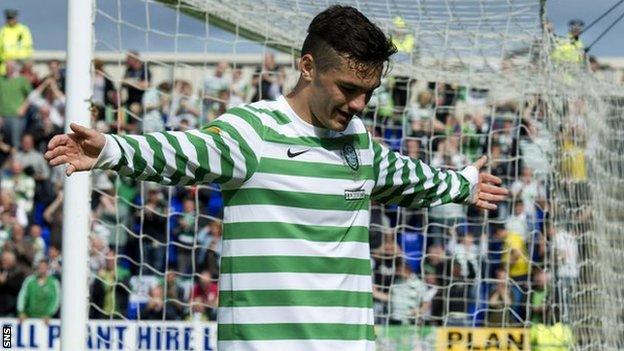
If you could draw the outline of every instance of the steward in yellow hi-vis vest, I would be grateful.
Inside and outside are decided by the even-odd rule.
[[[33,43],[31,33],[28,27],[22,24],[17,21],[17,10],[10,9],[5,11],[6,24],[0,29],[0,75],[4,75],[6,70],[5,62],[9,60],[23,60],[28,59],[32,56],[33,50]]]
[[[415,38],[407,24],[403,18],[398,16],[393,19],[392,38],[392,42],[396,47],[398,52],[394,59],[394,62],[400,65],[402,64],[410,66],[415,63],[416,56],[415,53]],[[396,108],[396,112],[402,113],[409,100],[408,93],[410,82],[409,76],[396,75],[390,85],[392,86],[392,105]]]
[[[556,63],[565,64],[581,64],[585,58],[585,48],[583,43],[580,38],[583,29],[584,23],[582,20],[574,19],[569,22],[569,34],[565,37],[559,37],[555,39],[555,44],[551,56],[552,60]]]
[[[415,44],[415,38],[406,27],[406,24],[403,18],[399,16],[394,18],[393,23],[395,27],[393,33],[392,40],[393,44],[397,47],[398,52],[403,53],[410,54],[413,52]]]

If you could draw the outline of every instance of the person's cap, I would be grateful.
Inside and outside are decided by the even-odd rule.
[[[580,19],[573,19],[569,21],[568,24],[571,27],[583,27],[584,25],[584,21]]]
[[[14,9],[6,9],[4,12],[6,20],[7,19],[13,19],[17,18],[18,14],[18,10]]]

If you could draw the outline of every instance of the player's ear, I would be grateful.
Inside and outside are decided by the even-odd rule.
[[[299,65],[301,76],[303,79],[309,82],[311,81],[314,74],[315,67],[314,62],[312,55],[308,53],[302,56],[299,62]]]

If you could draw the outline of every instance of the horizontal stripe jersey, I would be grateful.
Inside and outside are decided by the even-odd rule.
[[[183,132],[159,132],[142,135],[106,135],[107,143],[96,164],[97,168],[112,169],[122,175],[169,185],[184,185],[214,183],[222,184],[224,201],[223,244],[219,282],[218,347],[219,351],[272,350],[288,351],[341,350],[374,350],[374,329],[371,268],[369,241],[369,211],[372,201],[414,207],[431,206],[451,202],[466,202],[478,178],[476,167],[470,166],[460,172],[435,170],[420,161],[403,156],[374,141],[359,118],[354,117],[343,133],[314,127],[297,116],[283,96],[274,101],[262,101],[233,108],[203,129]]]

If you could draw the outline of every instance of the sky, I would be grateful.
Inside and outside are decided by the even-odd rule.
[[[97,50],[106,50],[117,46],[121,40],[125,47],[141,50],[164,51],[173,51],[177,47],[177,51],[204,52],[219,51],[232,53],[233,47],[231,43],[232,36],[217,28],[208,27],[210,40],[205,40],[206,27],[199,21],[181,18],[178,31],[189,35],[179,37],[176,41],[164,34],[174,32],[178,22],[174,11],[154,3],[150,3],[150,18],[149,25],[152,30],[147,38],[143,30],[126,29],[122,32],[117,31],[113,22],[101,14],[97,16],[96,38],[99,39]],[[65,50],[67,31],[67,0],[1,0],[0,9],[11,8],[20,10],[19,20],[30,27],[35,41],[35,48],[42,50]],[[618,1],[616,0],[547,0],[547,12],[550,19],[554,24],[557,34],[564,35],[567,31],[567,22],[572,18],[582,19],[587,25]],[[622,20],[592,48],[590,53],[598,57],[624,57],[624,20]],[[145,14],[145,4],[138,0],[97,0],[97,4],[105,13],[117,16],[120,12],[122,20],[131,19],[134,13]],[[622,4],[582,36],[586,46],[591,44],[620,14],[624,13],[624,4]],[[236,52],[257,52],[258,46],[239,42],[236,46]],[[127,20],[144,28],[148,24],[144,19],[140,21]],[[123,11],[118,11],[117,6],[118,2],[124,5]],[[46,5],[42,12],[42,4]]]

